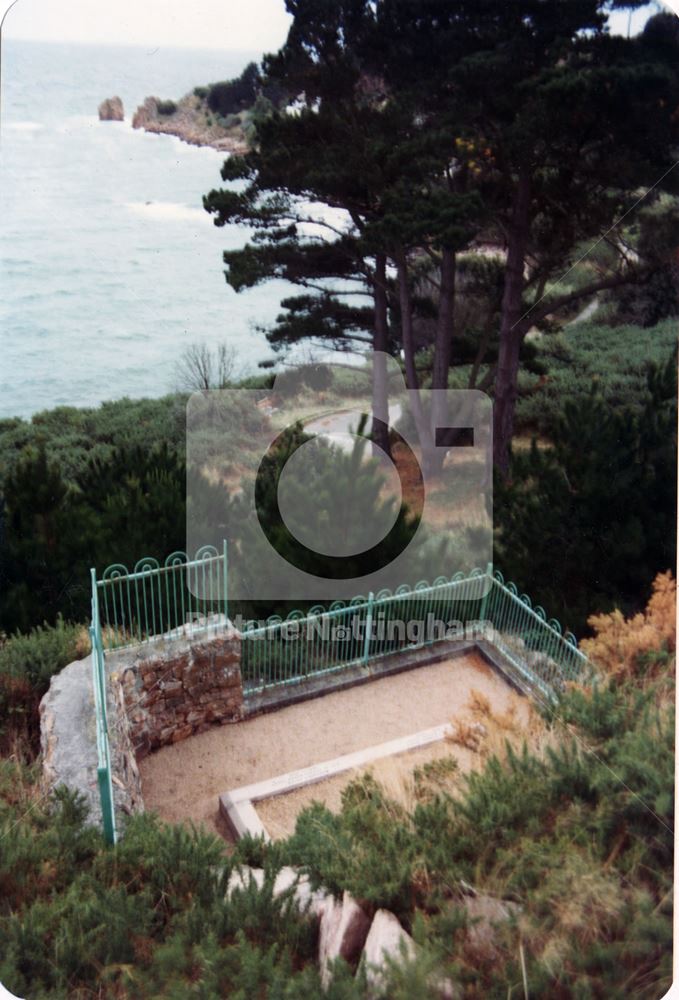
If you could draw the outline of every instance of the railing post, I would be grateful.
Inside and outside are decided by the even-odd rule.
[[[362,659],[362,663],[367,663],[369,658],[369,651],[371,638],[373,614],[374,595],[372,590],[369,595],[366,617],[366,626]]]
[[[92,620],[89,630],[91,646],[93,689],[95,708],[95,725],[97,736],[97,751],[98,761],[97,774],[104,838],[108,844],[115,845],[117,838],[115,824],[115,810],[113,794],[110,750],[107,719],[105,663],[99,613],[96,571],[92,567],[91,572],[92,594],[91,612]]]
[[[493,566],[492,562],[488,562],[486,570],[486,576],[488,580],[488,586],[486,591],[482,598],[481,605],[479,611],[479,622],[485,622],[485,618],[487,613],[488,601],[493,580]]]

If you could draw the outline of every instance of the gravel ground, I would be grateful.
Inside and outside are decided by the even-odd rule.
[[[221,726],[162,749],[139,762],[145,806],[171,823],[191,820],[225,836],[226,830],[218,812],[218,796],[227,790],[275,776],[447,722],[462,713],[473,688],[488,697],[494,711],[503,711],[516,701],[524,702],[478,654],[473,653],[395,675],[267,713],[237,724]]]

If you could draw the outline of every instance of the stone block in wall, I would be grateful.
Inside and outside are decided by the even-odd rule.
[[[240,670],[240,635],[231,629],[222,635],[198,640],[182,638],[170,640],[159,640],[109,654],[111,669],[120,679],[131,724],[130,737],[140,756],[169,743],[177,742],[196,732],[208,723],[225,723],[239,720],[243,715],[243,697]]]

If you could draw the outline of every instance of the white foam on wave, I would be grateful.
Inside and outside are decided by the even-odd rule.
[[[2,127],[9,130],[29,132],[41,130],[45,128],[44,124],[38,122],[27,120],[5,122]]]
[[[206,212],[199,208],[180,203],[158,201],[160,202],[128,202],[125,207],[135,214],[160,221],[190,221],[195,222],[199,220],[206,223],[210,221]]]

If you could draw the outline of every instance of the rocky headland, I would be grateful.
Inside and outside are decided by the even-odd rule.
[[[224,118],[211,111],[205,99],[194,92],[186,95],[177,102],[148,96],[142,105],[137,108],[132,119],[132,127],[150,132],[173,135],[186,142],[198,146],[209,146],[218,150],[238,154],[247,152],[248,145],[244,128],[247,112]]]

